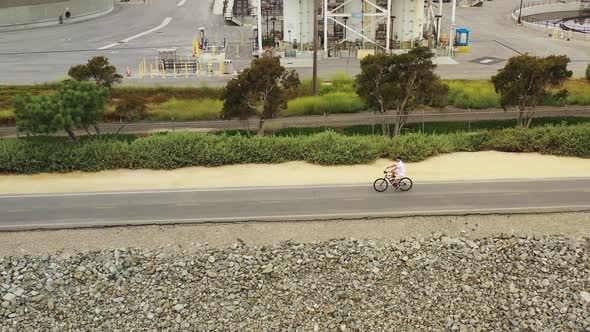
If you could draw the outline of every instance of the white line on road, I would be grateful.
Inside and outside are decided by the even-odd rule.
[[[177,5],[177,7],[181,7],[185,4],[187,0],[181,0]]]
[[[160,25],[156,27],[151,29],[135,35],[122,40],[116,43],[113,43],[99,48],[99,50],[103,50],[111,48],[118,45],[122,43],[126,43],[130,41],[141,37],[161,29],[165,27],[172,21],[172,17],[166,17]]]
[[[362,217],[389,217],[422,216],[484,214],[519,213],[537,213],[570,210],[580,211],[583,210],[590,210],[590,205],[564,205],[562,206],[548,206],[476,209],[424,210],[410,210],[402,212],[398,211],[380,212],[368,212],[333,214],[316,214],[282,215],[252,216],[232,217],[193,218],[183,219],[159,219],[98,221],[83,223],[71,223],[35,224],[34,221],[25,222],[13,225],[0,225],[0,231],[48,228],[67,228],[96,227],[116,225],[116,226],[158,224],[176,224],[218,222],[279,221],[286,221],[324,219],[330,219]]]
[[[117,43],[114,43],[104,46],[100,48],[99,49],[99,50],[103,50],[111,48],[116,46],[120,44],[120,42],[115,42]]]

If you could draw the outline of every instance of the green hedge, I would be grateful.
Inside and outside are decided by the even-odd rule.
[[[238,135],[214,135],[198,133],[185,133],[163,134],[135,138],[125,137],[121,139],[104,138],[100,140],[86,139],[77,145],[56,138],[0,139],[0,173],[27,174],[46,172],[94,171],[123,168],[130,169],[171,169],[193,166],[215,166],[246,163],[279,163],[289,161],[302,160],[321,165],[343,165],[369,163],[380,157],[392,157],[400,153],[407,161],[420,161],[437,154],[464,151],[494,150],[512,152],[538,152],[548,154],[590,158],[590,124],[571,126],[549,126],[530,129],[507,129],[438,135],[415,133],[404,135],[391,139],[380,136],[347,136],[331,132],[327,132],[309,136],[289,137],[249,137]]]

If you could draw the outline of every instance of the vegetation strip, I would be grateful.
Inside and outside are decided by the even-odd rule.
[[[145,137],[127,136],[116,138],[104,136],[98,137],[83,137],[79,144],[73,144],[62,138],[41,137],[0,140],[0,173],[11,174],[24,174],[81,171],[95,171],[117,169],[172,169],[194,166],[216,166],[249,163],[280,163],[290,161],[303,161],[323,165],[345,165],[369,163],[381,157],[391,157],[399,153],[408,161],[419,161],[441,153],[493,150],[509,152],[537,152],[545,154],[590,158],[590,124],[582,124],[571,126],[549,126],[526,129],[518,128],[437,135],[415,133],[389,138],[382,136],[347,136],[331,132],[301,137],[249,137],[241,135],[215,135],[196,133],[177,133],[154,135]]]

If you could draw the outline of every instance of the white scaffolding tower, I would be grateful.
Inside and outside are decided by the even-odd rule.
[[[358,36],[364,40],[379,46],[382,47],[377,41],[368,36],[365,30],[368,27],[364,27],[360,30],[355,29],[351,26],[340,21],[340,19],[347,18],[358,18],[363,19],[366,17],[371,17],[376,19],[370,23],[374,26],[385,19],[386,23],[386,33],[385,50],[390,50],[391,32],[391,4],[392,0],[387,0],[387,7],[385,8],[377,5],[369,0],[362,0],[361,11],[360,13],[338,13],[336,12],[354,0],[348,0],[331,10],[328,9],[328,0],[323,0],[324,26],[324,51],[327,56],[328,50],[328,22],[331,21]],[[364,12],[365,5],[369,5],[375,9],[375,12]]]
[[[343,18],[359,19],[363,20],[368,17],[372,18],[370,26],[374,27],[385,19],[386,27],[386,37],[384,49],[389,50],[391,41],[391,31],[392,23],[390,19],[391,15],[391,6],[392,0],[387,0],[387,7],[385,8],[376,4],[371,0],[361,0],[362,3],[360,12],[338,13],[338,11],[354,1],[359,0],[347,0],[330,11],[328,5],[328,0],[316,0],[323,2],[322,7],[324,30],[323,28],[324,39],[324,51],[327,55],[328,47],[328,23],[331,21],[358,36],[362,39],[383,48],[367,31],[370,27],[364,26],[360,29],[356,29],[350,24],[343,23]],[[262,26],[262,0],[254,0],[257,14],[258,38],[259,51],[262,55],[262,34],[260,33]],[[368,5],[372,10],[365,12],[364,7]]]

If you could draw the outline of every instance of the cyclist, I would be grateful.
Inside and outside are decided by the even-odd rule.
[[[399,180],[404,177],[406,176],[406,170],[405,165],[402,160],[401,156],[397,155],[395,158],[396,160],[396,164],[386,168],[386,171],[391,171],[394,176],[394,183],[395,187],[399,187]]]

